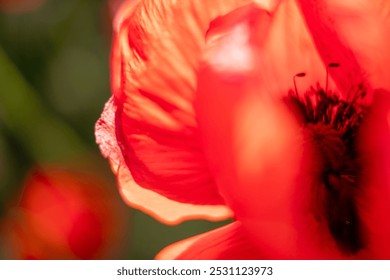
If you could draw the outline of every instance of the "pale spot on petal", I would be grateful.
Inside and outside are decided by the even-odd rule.
[[[208,53],[206,53],[206,58],[209,62],[211,67],[214,67],[217,72],[234,73],[246,72],[252,70],[254,66],[253,54],[250,46],[248,42],[250,37],[250,27],[246,24],[239,24],[232,29],[228,34],[220,34],[219,36],[215,36],[209,43]],[[217,42],[217,47],[213,49],[213,45]]]

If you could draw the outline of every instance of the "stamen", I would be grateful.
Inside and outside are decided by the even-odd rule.
[[[345,100],[341,99],[338,94],[328,90],[327,85],[325,89],[319,86],[310,88],[301,98],[298,94],[295,82],[295,77],[300,77],[299,73],[294,76],[295,95],[290,89],[287,104],[300,122],[309,139],[320,154],[323,165],[322,173],[318,179],[321,185],[325,189],[324,198],[321,202],[325,210],[322,214],[326,221],[329,231],[341,250],[347,253],[355,253],[361,249],[363,245],[360,221],[355,200],[356,194],[360,187],[361,166],[357,149],[356,136],[367,110],[359,101],[367,95],[363,86],[359,85],[353,89],[354,93]],[[338,63],[330,63],[327,68],[327,83],[328,79],[328,68],[338,67]]]
[[[339,64],[337,63],[329,63],[327,66],[326,71],[326,75],[325,90],[326,94],[328,91],[328,86],[329,72],[329,68],[335,68],[339,67]]]
[[[298,97],[298,92],[296,84],[296,77],[303,77],[307,75],[303,72],[299,73],[298,73],[293,76],[293,80],[295,91],[296,96]]]

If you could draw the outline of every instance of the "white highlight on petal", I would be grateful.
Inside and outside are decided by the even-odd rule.
[[[275,11],[279,4],[280,4],[280,0],[255,0],[254,2],[260,7],[264,8],[264,9],[269,11],[271,12]]]
[[[254,62],[253,53],[249,45],[250,33],[250,27],[246,24],[239,24],[230,30],[229,33],[224,33],[214,37],[209,42],[208,52],[206,54],[206,58],[212,68],[213,67],[217,72],[238,73],[251,71],[254,67]]]

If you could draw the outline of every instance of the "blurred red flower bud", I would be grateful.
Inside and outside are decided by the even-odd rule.
[[[8,258],[17,259],[94,259],[117,258],[123,244],[127,230],[126,216],[121,205],[121,200],[117,198],[111,187],[104,184],[104,180],[83,173],[54,168],[34,170],[28,177],[24,184],[23,192],[19,202],[16,207],[10,209],[3,226]]]

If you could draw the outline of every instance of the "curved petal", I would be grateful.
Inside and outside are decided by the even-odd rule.
[[[121,81],[122,77],[121,75],[124,62],[122,62],[122,45],[126,44],[125,39],[123,35],[121,37],[121,26],[124,20],[129,17],[133,14],[136,7],[140,2],[142,0],[123,0],[117,7],[114,20],[113,21],[113,30],[114,34],[113,39],[110,60],[110,68],[111,72],[110,79],[111,91],[114,96],[120,96],[121,86]]]
[[[232,212],[228,207],[221,205],[198,205],[182,203],[167,198],[157,193],[141,187],[133,180],[130,173],[126,167],[122,165],[119,168],[117,173],[120,190],[122,196],[129,206],[138,209],[160,221],[166,224],[174,225],[190,219],[203,219],[211,221],[215,221],[224,220],[232,217]]]
[[[104,157],[109,159],[111,167],[113,172],[116,172],[119,165],[123,163],[124,160],[115,134],[115,114],[117,107],[112,97],[106,103],[103,111],[100,118],[97,122],[95,126],[95,135],[96,141],[99,146],[101,152]]]
[[[143,187],[154,191],[170,199],[186,203],[199,204],[223,205],[224,201],[220,196],[208,169],[199,141],[196,120],[192,104],[196,83],[196,74],[205,39],[205,35],[211,21],[216,18],[249,2],[248,0],[173,1],[156,1],[146,0],[134,6],[133,1],[128,1],[132,8],[128,8],[126,4],[122,5],[115,23],[116,34],[111,63],[113,71],[113,92],[119,106],[117,117],[117,137],[121,144],[122,153],[135,181]],[[258,1],[258,5],[270,7],[278,1]]]
[[[326,72],[323,65],[299,15],[299,11],[292,0],[281,3],[273,16],[261,10],[251,11],[245,17],[237,17],[236,25],[227,25],[222,36],[214,36],[211,29],[206,52],[205,61],[200,70],[196,104],[197,112],[204,145],[210,164],[210,168],[216,179],[221,193],[227,202],[259,248],[263,248],[270,258],[344,258],[337,249],[324,223],[316,219],[315,214],[316,202],[311,187],[318,163],[314,153],[304,137],[303,131],[285,105],[283,99],[292,85],[292,77],[303,69],[307,70],[308,76],[300,84],[316,82]],[[219,57],[229,58],[220,63]],[[223,31],[224,26],[218,26]]]
[[[125,163],[117,141],[115,133],[116,129],[115,124],[115,118],[116,106],[112,98],[106,104],[103,114],[96,125],[96,138],[102,153],[106,157],[110,160],[111,167],[113,171],[117,176],[119,187],[123,198],[127,204],[148,214],[165,223],[172,224],[176,224],[184,220],[191,219],[223,220],[231,216],[231,212],[227,207],[221,206],[209,206],[186,204],[171,200],[152,191],[141,187],[134,181],[126,164]]]
[[[236,222],[209,232],[186,239],[173,244],[163,249],[156,257],[156,259],[206,260],[239,260],[262,259],[266,258],[266,254],[262,252],[255,245],[247,236],[240,222]]]
[[[262,88],[271,93],[272,98],[280,98],[287,95],[288,91],[294,87],[293,78],[297,73],[306,72],[306,77],[297,80],[298,93],[305,92],[309,87],[319,83],[323,85],[326,79],[326,68],[323,63],[294,1],[286,0],[281,3],[273,13],[266,10],[259,9],[244,7],[214,21],[208,33],[207,43],[204,58],[224,79],[233,82],[243,77],[252,76],[252,80],[257,81],[260,88],[256,91],[261,92]]]
[[[160,127],[143,125],[142,121],[137,121],[128,119],[118,110],[116,121],[117,137],[126,163],[131,172],[134,179],[137,183],[143,187],[154,191],[170,199],[185,203],[209,205],[223,205],[224,201],[220,196],[208,169],[207,163],[197,140],[197,136],[193,130],[177,132],[173,132]],[[159,122],[161,120],[158,115],[155,122]],[[151,104],[145,104],[146,107]]]
[[[117,12],[122,4],[126,2],[125,0],[108,0],[108,5],[110,16],[111,19],[115,17],[117,13]],[[133,0],[126,6],[133,6],[137,3],[134,2],[139,2],[139,0]],[[132,2],[134,3],[131,3]],[[114,25],[115,27],[115,24]]]
[[[241,1],[217,1],[203,2],[187,1],[187,3],[170,1],[143,1],[141,5],[125,12],[130,13],[129,17],[117,16],[122,19],[118,33],[118,45],[114,45],[112,59],[113,74],[122,78],[113,77],[113,92],[118,101],[117,126],[117,137],[121,144],[122,153],[135,181],[144,187],[155,191],[171,199],[187,203],[220,205],[224,204],[208,171],[198,140],[196,129],[196,122],[192,107],[192,94],[196,82],[195,71],[205,32],[210,19],[227,10],[239,5]],[[117,73],[119,64],[121,73]]]
[[[207,233],[203,233],[205,234],[199,234],[195,236],[176,242],[164,248],[155,256],[155,260],[172,260],[177,259],[179,255],[180,255],[184,252],[191,246],[205,235],[207,235]]]
[[[332,76],[341,90],[346,93],[354,86],[362,83],[369,89],[381,87],[388,89],[390,88],[390,74],[388,70],[388,65],[390,65],[390,54],[388,50],[390,43],[390,2],[385,0],[348,0],[344,1],[330,0],[298,0],[302,11],[320,54],[325,63],[336,62],[340,64],[340,69],[337,71],[333,71]]]
[[[364,231],[364,236],[366,239],[368,253],[371,258],[380,259],[390,259],[390,227],[388,215],[390,212],[390,175],[389,173],[390,167],[390,105],[389,92],[381,91],[377,91],[374,97],[371,110],[360,132],[360,147],[362,162],[364,169],[360,194],[357,201],[360,211],[360,216],[363,221]]]

